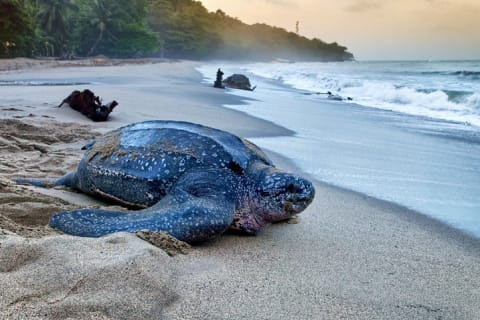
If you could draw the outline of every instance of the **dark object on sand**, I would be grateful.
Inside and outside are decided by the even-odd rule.
[[[224,80],[223,83],[226,87],[245,90],[251,91],[255,90],[256,86],[252,87],[250,83],[249,78],[242,74],[233,74]]]
[[[354,99],[351,97],[344,97],[338,94],[332,94],[329,90],[327,97],[327,99],[337,101],[343,101],[347,100],[350,101]]]
[[[312,94],[321,95],[327,95],[327,99],[337,101],[342,101],[346,100],[351,101],[354,99],[351,97],[346,97],[346,98],[338,94],[334,94],[330,91],[326,91],[328,92],[318,92],[314,93],[308,92],[303,94],[306,95],[314,95]]]
[[[327,99],[336,101],[340,101],[344,100],[344,98],[338,94],[333,94],[330,92],[328,92]]]
[[[77,90],[73,91],[68,97],[63,100],[59,107],[66,103],[73,109],[80,112],[92,120],[96,122],[101,121],[106,121],[109,115],[118,104],[115,100],[111,102],[106,105],[102,105],[99,97],[94,95],[95,94],[91,91],[87,89],[82,92]]]
[[[217,88],[223,89],[226,87],[222,84],[223,80],[223,77],[224,73],[222,72],[220,68],[217,70],[216,79],[214,83],[214,87]]]
[[[260,149],[249,141],[226,132],[193,123],[161,120],[136,123],[110,132],[86,146],[87,150],[76,171],[57,179],[15,179],[20,183],[25,183],[43,187],[66,186],[78,189],[86,193],[115,201],[121,204],[144,209],[135,212],[87,209],[56,213],[51,217],[50,225],[66,233],[79,236],[96,237],[119,231],[135,232],[140,230],[165,231],[179,240],[190,242],[198,242],[217,237],[229,229],[254,235],[267,223],[289,219],[304,210],[313,200],[315,191],[311,182],[298,176],[278,170]]]

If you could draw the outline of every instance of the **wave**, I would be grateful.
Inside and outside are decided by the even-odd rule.
[[[459,71],[456,71],[451,73],[452,75],[469,76],[480,76],[480,71],[472,71],[463,70]]]
[[[345,90],[343,91],[353,97],[356,102],[362,105],[395,111],[414,115],[467,123],[480,126],[480,93],[436,90],[428,91],[405,87],[397,87],[388,83],[364,83],[362,86]]]
[[[277,80],[294,88],[317,93],[330,91],[341,96],[354,98],[352,102],[365,106],[395,111],[408,114],[471,124],[480,127],[480,91],[475,90],[476,86],[469,82],[466,90],[456,89],[464,87],[464,82],[457,82],[453,89],[445,88],[447,82],[437,77],[419,77],[407,78],[400,70],[396,76],[385,77],[385,72],[371,73],[364,73],[346,72],[334,74],[331,69],[315,69],[314,65],[293,64],[285,67],[272,66],[267,64],[256,64],[246,69],[250,72],[262,77]],[[480,71],[468,71],[462,70],[453,72],[437,71],[427,71],[431,75],[452,75],[464,77],[480,76]],[[414,69],[407,72],[415,73]]]
[[[456,70],[458,71],[425,71],[417,73],[418,74],[422,75],[423,76],[442,76],[447,77],[452,76],[460,78],[463,78],[471,80],[480,80],[480,71],[460,70]],[[406,74],[411,74],[415,75],[416,73],[414,72],[406,72]]]
[[[480,71],[459,70],[458,70],[456,71],[424,71],[420,72],[420,74],[429,75],[480,75]]]
[[[87,82],[62,82],[40,81],[18,80],[14,81],[0,81],[0,86],[66,86],[83,85],[87,85],[91,83]]]

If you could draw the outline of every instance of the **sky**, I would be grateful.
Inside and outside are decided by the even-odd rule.
[[[215,11],[220,8],[229,15],[249,24],[258,23],[265,23],[283,28],[289,31],[295,31],[296,22],[299,21],[299,33],[309,38],[318,38],[329,43],[336,42],[347,47],[357,60],[447,60],[480,59],[480,0],[295,0],[200,0],[209,11]]]

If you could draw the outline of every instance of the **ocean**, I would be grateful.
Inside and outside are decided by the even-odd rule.
[[[226,106],[275,123],[296,132],[293,136],[269,138],[250,138],[254,143],[292,159],[300,168],[320,181],[401,205],[441,221],[480,238],[480,61],[436,61],[354,62],[333,63],[263,63],[235,64],[221,62],[206,64],[197,69],[204,75],[204,83],[213,83],[217,68],[221,67],[226,76],[235,73],[244,73],[256,87],[254,92],[226,89],[227,93],[244,97],[246,104]]]

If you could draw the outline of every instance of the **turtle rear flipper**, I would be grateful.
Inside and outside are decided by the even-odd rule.
[[[32,185],[37,187],[48,188],[59,186],[75,187],[76,183],[76,171],[67,174],[59,178],[16,178],[12,180],[17,183],[27,185]]]

